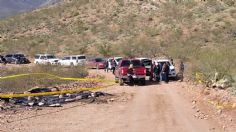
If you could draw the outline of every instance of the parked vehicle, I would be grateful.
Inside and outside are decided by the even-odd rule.
[[[108,69],[111,70],[112,70],[112,62],[114,59],[117,66],[120,60],[122,60],[122,57],[116,57],[112,58],[108,58],[107,62],[108,60]]]
[[[168,59],[158,59],[153,61],[156,63],[159,63],[159,65],[163,66],[164,63],[168,63],[166,64],[168,65],[170,70],[169,71],[169,77],[173,79],[176,79],[177,75],[176,77],[176,71],[174,65],[172,65],[171,61]]]
[[[131,63],[133,66],[133,76],[132,74],[133,79],[135,82],[139,82],[143,85],[145,85],[146,81],[145,80],[146,74],[146,70],[144,66],[142,64],[140,60],[136,59],[122,59],[119,63],[115,70],[115,81],[121,85],[125,84],[123,83],[125,82],[129,82],[128,75],[127,76],[128,70],[128,69]]]
[[[59,60],[60,59],[56,58],[53,54],[36,54],[35,57],[34,63],[37,64],[49,64],[53,65],[58,64]]]
[[[152,72],[152,60],[147,58],[136,58],[139,59],[146,69],[146,76],[151,76]]]
[[[7,63],[5,57],[1,55],[0,56],[0,63],[6,64]]]
[[[72,55],[70,56],[66,56],[61,60],[58,61],[59,65],[70,66],[76,66],[85,64],[86,60],[86,56],[84,55]]]
[[[9,54],[5,55],[5,57],[3,58],[5,58],[7,63],[22,64],[27,64],[31,62],[26,58],[24,54],[20,54],[16,53],[18,54]]]
[[[105,68],[105,60],[104,60],[101,58],[94,58],[89,60],[88,60],[87,64],[89,68],[103,69]]]

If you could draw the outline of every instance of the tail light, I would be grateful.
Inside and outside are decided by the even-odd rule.
[[[121,69],[121,74],[124,75],[124,69]]]
[[[146,74],[146,69],[144,67],[144,74]]]

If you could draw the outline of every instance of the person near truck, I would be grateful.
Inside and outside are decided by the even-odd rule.
[[[134,81],[133,76],[134,75],[133,68],[133,64],[130,64],[130,65],[127,72],[128,80],[129,78],[130,85],[134,85]]]
[[[160,72],[161,72],[160,68],[159,63],[154,64],[156,63],[154,63],[153,74],[153,76],[156,82],[157,80],[159,83],[160,79]]]
[[[165,73],[166,75],[165,74],[166,78],[165,82],[168,83],[169,81],[169,71],[170,69],[168,63],[166,61],[165,65],[166,63],[166,67],[165,71],[166,69]]]
[[[162,67],[162,71],[161,75],[162,77],[162,81],[165,81],[167,84],[169,81],[169,76],[168,78],[169,72],[169,65],[166,63],[164,63]]]
[[[185,66],[184,67],[183,61],[181,61],[179,67],[180,81],[183,81],[184,75],[183,76],[184,72]]]
[[[105,69],[104,67],[105,72],[108,72],[109,70],[109,63],[107,59],[105,63]]]
[[[111,63],[112,69],[112,73],[115,74],[115,68],[117,65],[115,59],[113,59]]]

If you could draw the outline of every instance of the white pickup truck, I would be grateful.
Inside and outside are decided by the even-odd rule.
[[[49,64],[54,65],[58,64],[59,60],[60,59],[56,58],[53,54],[36,54],[35,57],[34,63],[37,64]]]

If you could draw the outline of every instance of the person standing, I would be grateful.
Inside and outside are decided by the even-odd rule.
[[[105,65],[105,70],[104,68],[105,72],[108,72],[109,68],[108,69],[109,63],[108,65],[108,60],[106,60]]]
[[[162,66],[161,75],[161,79],[162,81],[166,81],[166,72],[165,74],[167,66],[165,62]]]
[[[155,65],[154,63],[153,74],[154,72],[154,77],[155,81],[159,82],[160,80],[160,67],[158,63],[156,63]]]
[[[115,59],[113,59],[111,63],[112,67],[112,73],[115,74],[115,69],[117,65],[116,64]]]
[[[182,60],[179,66],[179,69],[180,81],[183,81],[184,75],[183,76],[185,67]]]
[[[133,68],[133,64],[130,64],[129,69],[128,67],[127,75],[131,86],[135,85],[134,84],[134,80],[133,77],[134,73]]]
[[[166,63],[165,74],[165,78],[166,76],[165,82],[168,83],[169,81],[169,71],[170,69],[168,63],[166,61],[165,65]]]

